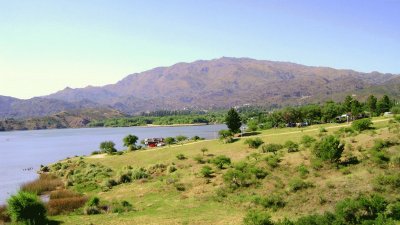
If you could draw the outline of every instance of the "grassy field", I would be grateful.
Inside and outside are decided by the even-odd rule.
[[[277,196],[285,203],[283,207],[264,209],[270,211],[273,220],[288,218],[294,219],[300,216],[312,213],[322,213],[328,210],[332,210],[337,202],[347,197],[356,197],[361,193],[365,194],[379,192],[384,196],[390,198],[398,198],[400,191],[387,186],[377,185],[376,180],[378,176],[399,170],[390,163],[382,164],[375,162],[369,151],[374,145],[374,139],[399,139],[398,131],[388,130],[389,118],[374,118],[374,129],[355,134],[341,134],[345,149],[341,158],[356,156],[360,163],[337,167],[329,163],[322,163],[314,158],[310,148],[300,145],[300,151],[288,153],[286,149],[280,150],[277,155],[281,161],[273,167],[264,158],[273,156],[273,153],[259,153],[260,149],[252,149],[244,144],[244,139],[259,137],[266,143],[275,143],[282,144],[289,140],[299,143],[303,135],[309,135],[317,139],[322,135],[337,133],[340,128],[350,126],[346,124],[328,124],[299,128],[286,128],[261,131],[258,135],[241,138],[234,143],[224,144],[217,140],[208,140],[160,148],[125,153],[121,155],[88,157],[69,159],[70,163],[81,161],[86,165],[102,166],[110,170],[111,178],[118,179],[119,175],[128,170],[134,170],[141,167],[146,168],[159,164],[165,165],[166,169],[154,173],[148,178],[117,185],[110,189],[96,188],[92,190],[81,188],[79,190],[90,196],[98,196],[102,202],[127,201],[133,205],[134,211],[119,213],[111,213],[95,215],[84,215],[76,213],[51,217],[66,224],[194,224],[240,224],[248,209],[263,207],[253,201],[258,197]],[[200,164],[193,158],[202,156],[201,148],[208,148],[203,160],[212,159],[219,155],[225,155],[231,159],[233,164],[242,161],[248,162],[266,170],[268,175],[253,185],[232,190],[227,189],[222,176],[228,169],[219,169],[210,163]],[[210,165],[214,170],[213,178],[205,178],[199,173],[204,165]],[[391,157],[400,156],[400,149],[398,145],[393,145],[384,151]],[[295,181],[311,184],[307,187],[296,191],[291,190]],[[95,176],[94,181],[101,187],[105,180]],[[183,160],[177,159],[177,154],[182,154],[187,158]],[[177,171],[167,172],[169,167],[175,167]],[[184,190],[178,190],[177,184],[183,186]],[[60,174],[65,176],[66,171],[61,170]],[[320,132],[322,126],[327,132]],[[69,161],[64,160],[61,165]],[[78,189],[72,185],[71,189]]]

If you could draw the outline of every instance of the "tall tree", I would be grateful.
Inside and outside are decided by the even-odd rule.
[[[355,100],[351,97],[353,96],[347,95],[344,101],[344,104],[343,102],[346,112],[350,112],[352,109],[352,102]]]
[[[353,117],[353,119],[356,119],[359,115],[360,114],[362,113],[362,107],[359,101],[358,101],[354,99],[351,104],[351,113]]]
[[[392,105],[390,100],[388,96],[386,95],[384,95],[377,103],[377,109],[378,113],[382,113],[387,112],[390,110],[391,106]]]
[[[134,148],[136,144],[137,140],[138,142],[138,137],[134,135],[129,134],[128,136],[127,134],[127,136],[123,138],[124,145],[126,148],[127,146],[129,151],[134,150]]]
[[[226,118],[225,117],[225,122],[229,129],[232,133],[238,133],[240,132],[240,128],[242,124],[241,119],[237,111],[233,108],[231,108],[228,112]]]
[[[366,107],[368,111],[369,111],[371,115],[375,115],[377,110],[377,99],[374,95],[370,95],[367,100],[366,103]]]

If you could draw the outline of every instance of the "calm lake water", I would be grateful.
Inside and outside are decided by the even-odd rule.
[[[97,150],[100,142],[108,140],[115,142],[118,150],[122,149],[122,138],[128,134],[133,134],[139,137],[139,140],[154,137],[162,137],[182,135],[190,137],[197,135],[207,139],[212,139],[217,137],[217,132],[222,129],[226,129],[226,125],[209,125],[205,126],[158,127],[140,127],[118,128],[90,128],[70,129],[46,130],[0,132],[0,204],[4,204],[7,198],[12,194],[16,192],[21,184],[35,179],[37,176],[36,172],[40,166],[56,162],[56,161],[77,155],[89,155],[92,151]],[[25,169],[32,168],[28,170]]]

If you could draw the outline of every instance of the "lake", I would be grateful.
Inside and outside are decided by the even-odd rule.
[[[21,184],[34,180],[38,176],[36,172],[40,166],[56,162],[56,161],[77,155],[88,155],[92,152],[98,149],[100,142],[109,140],[114,142],[119,150],[123,149],[122,140],[126,135],[131,134],[138,136],[140,140],[147,138],[183,135],[191,137],[196,135],[208,139],[215,139],[219,130],[226,129],[226,125],[206,125],[204,126],[187,126],[165,127],[138,127],[116,128],[91,128],[69,129],[61,129],[22,131],[0,132],[0,204],[4,204],[7,198],[12,194],[16,192]]]

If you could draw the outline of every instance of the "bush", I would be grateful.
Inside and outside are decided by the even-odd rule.
[[[306,189],[315,186],[311,183],[307,182],[300,179],[294,179],[289,182],[290,191],[295,192],[299,191],[300,190]]]
[[[46,209],[44,205],[40,200],[37,195],[28,192],[20,191],[17,194],[10,197],[7,202],[8,204],[7,210],[13,222],[17,224],[28,224],[26,225],[35,224],[45,224],[47,220],[46,213]]]
[[[62,213],[65,213],[72,212],[77,209],[82,207],[85,203],[87,200],[87,198],[83,196],[79,195],[76,195],[72,197],[55,198],[51,198],[47,204],[48,211],[49,215],[58,215]]]
[[[280,195],[271,195],[267,197],[257,197],[254,202],[257,204],[261,205],[265,208],[271,208],[274,210],[276,210],[284,207],[286,203]]]
[[[256,149],[264,143],[261,138],[257,138],[253,139],[251,138],[249,138],[247,139],[243,142],[249,146],[249,148],[251,148]]]
[[[386,140],[379,139],[375,139],[374,142],[374,146],[373,144],[372,150],[376,151],[380,151],[385,148],[390,147],[391,145],[390,141]]]
[[[176,141],[174,137],[167,137],[164,139],[165,143],[165,144],[170,145],[175,143]]]
[[[203,164],[207,161],[205,161],[203,156],[199,155],[198,155],[193,158],[196,162],[200,164]]]
[[[115,143],[111,141],[105,141],[100,143],[100,148],[101,152],[109,154],[111,154],[117,151],[115,148]]]
[[[121,174],[119,178],[119,183],[130,183],[132,180],[131,175],[133,174],[130,172],[126,172],[122,174]]]
[[[225,182],[230,188],[235,189],[242,187],[247,187],[257,182],[257,179],[262,179],[266,177],[267,176],[267,172],[261,168],[249,164],[245,162],[240,162],[236,164],[235,164],[234,168],[227,171],[223,176],[223,178]]]
[[[185,191],[186,189],[185,185],[182,183],[175,183],[174,186],[176,189],[176,190],[181,191]]]
[[[168,173],[172,173],[176,171],[177,169],[175,166],[171,165],[170,166],[169,165],[167,169]]]
[[[112,187],[117,185],[118,184],[117,181],[116,181],[113,179],[108,179],[106,182],[105,186],[109,187],[107,188],[112,188]]]
[[[119,201],[112,202],[110,207],[112,212],[115,213],[119,213],[128,212],[133,210],[133,207],[131,203],[125,200],[119,202]]]
[[[276,152],[283,148],[283,146],[279,144],[275,144],[271,143],[272,144],[267,144],[262,146],[262,152],[265,153],[270,152],[274,154],[276,154]]]
[[[132,179],[136,180],[148,178],[149,176],[149,175],[145,169],[144,168],[140,168],[138,169],[133,171],[131,176],[132,178]]]
[[[361,131],[366,130],[371,128],[369,127],[373,124],[372,123],[371,119],[367,118],[362,119],[353,121],[351,126],[352,126],[353,129],[357,131]]]
[[[233,133],[229,130],[220,130],[219,133],[218,131],[219,139],[225,143],[232,143],[233,141]]]
[[[175,138],[177,142],[182,142],[188,140],[188,137],[181,135],[177,135],[179,136],[175,136],[177,137]]]
[[[331,135],[324,137],[321,141],[317,142],[314,147],[314,154],[319,158],[326,161],[326,160],[330,160],[332,162],[338,162],[344,149],[344,145],[340,143],[340,142],[335,136]]]
[[[301,177],[304,178],[309,174],[309,170],[307,168],[303,163],[302,165],[300,165],[297,169],[300,174]]]
[[[313,143],[317,140],[316,139],[308,135],[303,135],[305,136],[302,136],[300,143],[306,147],[308,148],[311,147],[312,143]]]
[[[281,161],[279,157],[276,155],[272,156],[267,156],[265,159],[266,163],[272,168],[276,168],[279,164],[280,160]]]
[[[290,140],[288,140],[287,142],[286,140],[284,147],[287,148],[287,149],[289,153],[292,152],[298,152],[299,150],[299,145],[296,143]]]
[[[271,220],[271,218],[269,214],[267,212],[261,211],[250,210],[246,215],[243,220],[243,224],[246,225],[274,225],[274,224]]]
[[[208,177],[206,178],[212,177],[213,171],[211,167],[206,165],[204,166],[203,166],[200,172],[201,173],[203,177]]]
[[[179,160],[185,160],[186,158],[187,157],[183,154],[181,153],[177,155],[176,154],[176,158]]]
[[[211,163],[215,165],[216,166],[218,167],[216,168],[222,169],[226,166],[229,166],[231,163],[231,159],[228,157],[224,155],[220,155],[216,157],[211,160]]]

